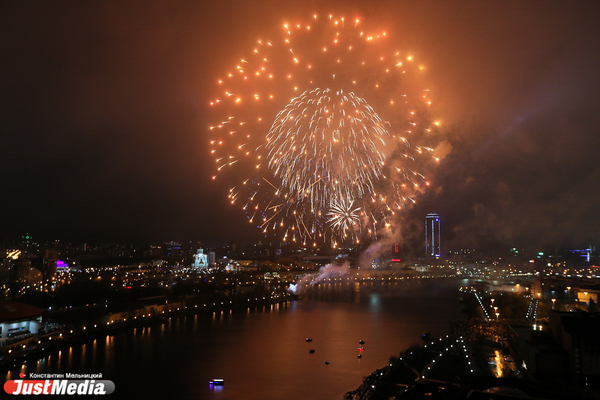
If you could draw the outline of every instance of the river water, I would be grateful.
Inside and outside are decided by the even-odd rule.
[[[44,373],[102,373],[104,378],[116,383],[111,399],[161,398],[227,400],[248,399],[274,400],[285,399],[341,399],[344,393],[359,386],[363,377],[386,365],[390,357],[420,340],[420,335],[426,331],[439,335],[447,334],[450,322],[462,319],[456,291],[463,281],[456,279],[416,279],[397,283],[329,284],[311,288],[302,300],[237,314],[218,314],[181,317],[161,325],[135,329],[86,344],[65,349],[27,367],[27,372]],[[212,388],[208,383],[211,378],[225,378],[225,386]],[[365,341],[362,358],[358,359],[360,339]],[[16,372],[10,372],[5,379],[17,379]],[[305,342],[308,336],[313,342]]]

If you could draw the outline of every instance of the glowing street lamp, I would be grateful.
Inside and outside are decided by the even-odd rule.
[[[554,297],[552,300],[552,309],[554,309],[555,308],[555,304],[556,300]]]
[[[499,312],[496,312],[495,314],[497,318],[498,321],[499,319]]]

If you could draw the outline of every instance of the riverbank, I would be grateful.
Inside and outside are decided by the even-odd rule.
[[[417,382],[429,380],[451,380],[461,376],[467,376],[474,373],[473,366],[473,357],[463,338],[446,335],[445,337],[429,340],[422,345],[414,345],[404,351],[397,357],[391,357],[388,365],[375,371],[364,379],[362,384],[355,390],[347,392],[344,397],[347,400],[355,400],[387,398],[399,396],[414,387]]]
[[[359,388],[345,393],[344,400],[412,399],[416,398],[449,399],[470,399],[479,394],[490,398],[490,392],[500,396],[512,396],[518,398],[549,399],[562,399],[566,398],[586,400],[597,399],[600,392],[592,387],[583,386],[567,381],[565,376],[553,381],[536,379],[522,364],[517,355],[518,342],[513,325],[521,321],[507,320],[491,320],[487,315],[480,296],[474,291],[464,296],[463,307],[469,319],[452,323],[450,333],[442,338],[430,338],[425,335],[422,345],[414,345],[400,353],[399,357],[391,357],[388,365],[373,372],[365,378]],[[508,314],[506,304],[512,307],[521,303],[519,298],[499,300],[500,313]],[[518,312],[520,307],[514,307]]]
[[[494,376],[491,372],[492,361],[489,357],[490,351],[485,351],[483,345],[452,333],[444,337],[405,350],[397,357],[392,357],[389,364],[367,376],[357,389],[347,392],[344,397],[345,400],[364,400],[428,398],[437,399],[469,399],[475,393],[496,393],[500,395],[510,395],[519,398],[548,399],[595,399],[593,392],[581,392],[576,395],[567,388],[544,386],[516,374],[499,377]],[[497,350],[503,348],[497,343],[498,347],[491,346]],[[500,355],[503,359],[509,357]]]
[[[53,353],[69,347],[85,344],[106,336],[112,336],[133,329],[146,326],[160,325],[172,319],[188,315],[209,315],[229,313],[234,314],[247,312],[252,310],[263,311],[265,307],[272,307],[277,304],[282,305],[298,299],[295,295],[288,293],[260,297],[248,298],[217,302],[198,302],[194,299],[168,303],[168,307],[159,308],[155,307],[135,310],[124,313],[104,315],[92,322],[88,320],[85,325],[73,326],[65,325],[61,328],[55,327],[52,332],[47,332],[41,335],[33,335],[0,348],[0,372],[5,373],[12,369],[20,369]]]
[[[365,376],[388,362],[393,349],[410,347],[426,329],[436,336],[447,332],[450,322],[461,318],[456,293],[461,283],[453,279],[411,279],[390,284],[374,282],[341,284],[332,282],[314,286],[300,301],[246,308],[240,306],[238,310],[174,317],[164,323],[148,326],[136,325],[129,330],[56,351],[39,361],[28,362],[5,375],[5,380],[18,379],[20,372],[37,374],[72,373],[101,373],[116,384],[116,389],[111,398],[118,399],[171,397],[216,400],[227,398],[244,400],[259,397],[265,400],[341,399],[349,388],[357,387]],[[226,383],[222,388],[211,388],[209,381],[214,378],[224,378]],[[364,341],[362,357],[358,359],[360,340]],[[159,374],[161,379],[148,379]]]

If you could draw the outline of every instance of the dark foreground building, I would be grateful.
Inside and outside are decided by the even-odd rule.
[[[0,346],[7,342],[22,336],[24,337],[31,334],[37,334],[45,326],[42,322],[42,315],[45,311],[37,307],[22,303],[5,301],[0,301]]]

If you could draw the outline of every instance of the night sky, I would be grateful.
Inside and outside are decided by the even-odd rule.
[[[446,247],[580,246],[600,244],[600,161],[600,23],[600,2],[588,1],[437,1],[322,2],[250,1],[0,1],[0,136],[1,238],[7,241],[26,233],[46,239],[158,242],[170,240],[199,240],[214,244],[231,240],[258,241],[263,235],[247,223],[240,209],[225,202],[228,184],[211,180],[214,162],[210,156],[207,136],[209,96],[218,75],[250,52],[256,38],[276,31],[283,21],[307,20],[314,12],[359,15],[389,28],[400,47],[416,55],[427,67],[427,79],[449,151],[429,178],[433,184],[402,217],[403,223],[420,228],[426,212],[440,213]]]

